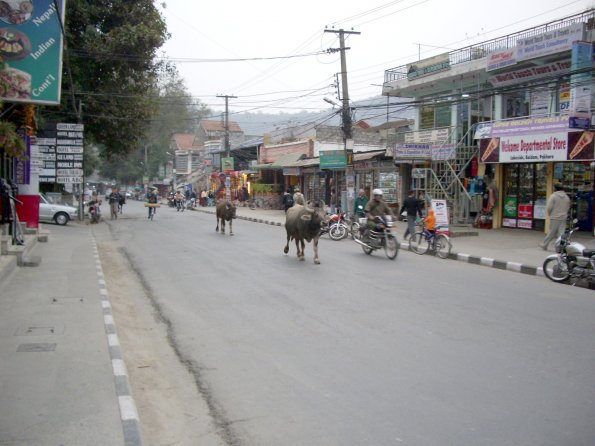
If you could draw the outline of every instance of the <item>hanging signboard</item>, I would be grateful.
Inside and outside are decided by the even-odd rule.
[[[588,129],[591,122],[591,86],[593,45],[589,42],[575,42],[572,46],[571,69],[572,73],[571,78],[571,86],[570,127]]]
[[[234,167],[234,158],[232,157],[222,157],[221,160],[221,169],[224,171],[231,171],[235,170]]]
[[[40,156],[43,162],[43,167],[38,180],[42,183],[77,184],[82,183],[83,177],[84,137],[84,125],[71,123],[58,123],[56,124],[51,124],[44,129],[38,132],[41,137],[37,138],[37,145],[39,149]]]
[[[60,104],[63,40],[60,22],[64,23],[64,0],[50,0],[20,1],[3,1],[0,10],[0,38],[4,43],[0,48],[0,58],[4,61],[0,70],[0,99],[9,102],[52,104]]]
[[[347,165],[347,158],[345,150],[334,150],[328,151],[319,151],[320,159],[320,169],[344,169]]]

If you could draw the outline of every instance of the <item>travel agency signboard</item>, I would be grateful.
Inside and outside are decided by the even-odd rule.
[[[569,116],[561,116],[521,119],[499,121],[478,127],[475,138],[480,140],[480,162],[485,163],[517,163],[563,161],[583,161],[595,159],[594,154],[594,140],[595,132],[569,129]]]

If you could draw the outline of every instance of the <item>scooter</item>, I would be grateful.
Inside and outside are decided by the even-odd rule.
[[[560,283],[572,280],[572,285],[583,279],[588,281],[590,287],[595,286],[595,249],[588,249],[583,245],[577,242],[571,240],[573,234],[579,227],[573,227],[567,229],[555,242],[556,254],[551,255],[546,258],[543,264],[543,271],[545,276],[551,281]],[[575,219],[573,222],[573,226],[579,221]]]
[[[353,240],[361,246],[365,254],[369,255],[374,251],[380,249],[384,249],[387,258],[393,260],[397,257],[400,246],[395,234],[392,231],[393,223],[392,218],[389,214],[383,217],[375,217],[375,224],[373,228],[367,228],[367,225],[362,227],[358,236]]]

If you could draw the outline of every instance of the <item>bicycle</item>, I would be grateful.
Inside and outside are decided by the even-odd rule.
[[[449,257],[452,247],[449,237],[444,234],[428,231],[422,221],[422,229],[410,237],[410,249],[417,254],[423,255],[430,251],[439,257],[445,259]]]

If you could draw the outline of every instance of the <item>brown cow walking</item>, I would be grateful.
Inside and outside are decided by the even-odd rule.
[[[229,226],[230,230],[228,234],[233,235],[232,225],[232,221],[236,218],[236,208],[232,203],[225,200],[222,200],[217,203],[216,208],[216,215],[217,221],[216,232],[219,232],[219,223],[221,220],[221,234],[225,234],[225,222],[229,220]]]

